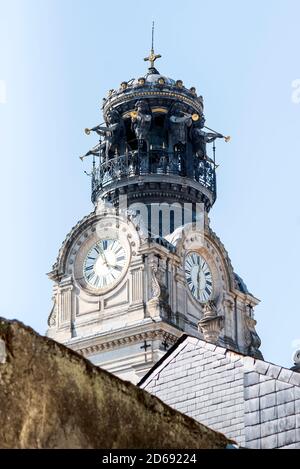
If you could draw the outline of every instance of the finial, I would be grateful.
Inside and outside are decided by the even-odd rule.
[[[154,20],[152,23],[152,41],[151,50],[154,50]]]
[[[159,54],[155,54],[154,51],[154,20],[152,23],[152,36],[151,47],[151,51],[148,57],[144,58],[144,61],[149,61],[150,63],[150,68],[154,68],[154,63],[156,59],[161,58],[161,55]]]

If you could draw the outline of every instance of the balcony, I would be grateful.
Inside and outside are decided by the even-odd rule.
[[[101,157],[99,165],[94,165],[92,173],[92,201],[94,202],[99,194],[111,185],[115,184],[119,181],[129,180],[137,177],[153,175],[162,175],[165,183],[169,176],[176,176],[190,179],[198,183],[211,192],[214,201],[216,197],[216,185],[215,164],[208,160],[200,159],[191,153],[180,152],[182,151],[169,152],[163,148],[158,150],[140,151],[128,151],[123,155],[108,159]]]

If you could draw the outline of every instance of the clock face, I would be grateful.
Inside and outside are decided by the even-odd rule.
[[[104,289],[114,283],[121,275],[124,269],[126,260],[126,254],[125,250],[121,244],[117,239],[102,239],[97,242],[89,251],[85,259],[83,270],[84,279],[88,284],[90,286],[97,289]]]
[[[188,254],[185,260],[185,274],[187,282],[192,294],[196,299],[202,303],[206,302],[211,298],[212,292],[212,275],[208,265],[204,258],[196,252],[193,252]]]

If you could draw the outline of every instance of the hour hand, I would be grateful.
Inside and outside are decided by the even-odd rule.
[[[99,252],[99,253],[105,265],[107,266],[107,260],[104,253],[102,249],[100,247]]]

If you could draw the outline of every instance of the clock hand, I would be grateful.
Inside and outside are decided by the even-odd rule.
[[[200,266],[198,267],[197,280],[197,286],[198,294],[198,298],[200,298]]]
[[[108,266],[107,260],[106,258],[103,250],[100,248],[100,255],[103,261],[104,261],[104,264],[107,268]]]

